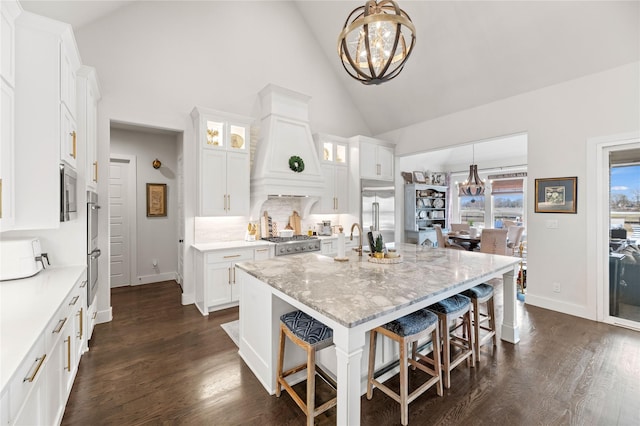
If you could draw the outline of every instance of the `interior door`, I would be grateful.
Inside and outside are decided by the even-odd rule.
[[[130,162],[112,158],[110,162],[109,185],[109,206],[110,246],[110,287],[116,287],[131,285],[130,268],[130,237],[128,215],[129,207],[127,193],[128,179]]]
[[[177,177],[177,188],[178,194],[177,198],[178,220],[178,258],[177,267],[178,283],[182,286],[183,279],[184,257],[184,242],[185,234],[184,211],[184,202],[183,179],[183,158],[181,154],[177,161],[177,166],[178,170]]]

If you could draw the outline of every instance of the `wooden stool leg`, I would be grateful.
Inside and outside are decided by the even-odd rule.
[[[374,372],[375,362],[376,347],[377,333],[374,329],[370,333],[370,340],[369,363],[368,368],[367,391],[367,399],[372,399],[372,392],[373,394],[372,384]]]
[[[408,364],[406,351],[407,349],[407,344],[405,340],[401,339],[399,343],[400,375],[400,395],[401,417],[401,424],[406,426],[408,423]]]
[[[443,367],[444,379],[444,387],[448,389],[450,388],[450,337],[448,327],[447,314],[440,315],[439,313],[439,318],[441,330]]]
[[[309,348],[307,350],[307,402],[306,406],[307,410],[307,426],[314,426],[315,408],[315,349]]]
[[[480,352],[480,321],[479,304],[477,298],[472,298],[473,307],[474,327],[474,334],[475,340],[474,342],[475,360],[479,362]]]
[[[487,305],[488,313],[490,316],[490,325],[491,331],[492,329],[494,333],[492,337],[493,346],[496,347],[497,345],[496,326],[495,309],[494,298],[493,296],[488,300]]]
[[[441,367],[440,348],[440,341],[439,324],[432,333],[432,347],[433,365],[433,369],[437,374],[439,378],[437,385],[437,392],[438,396],[442,396],[443,394],[442,371]]]
[[[475,366],[476,359],[475,354],[474,346],[473,340],[474,342],[471,326],[471,310],[469,306],[469,310],[464,315],[466,325],[468,332],[468,347],[471,352],[471,360],[467,359],[467,365],[474,369]]]
[[[281,325],[280,329],[279,342],[278,362],[277,366],[276,395],[279,398],[281,394],[281,382],[282,378],[284,357],[285,337],[285,333]]]

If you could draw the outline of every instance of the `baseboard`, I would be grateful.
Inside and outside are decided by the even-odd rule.
[[[167,272],[165,273],[155,274],[151,275],[141,276],[138,277],[138,282],[131,285],[140,285],[153,283],[172,280],[177,280],[177,276],[176,272]]]
[[[99,324],[108,322],[112,321],[113,317],[112,316],[112,309],[110,306],[109,308],[105,310],[97,311],[96,320],[96,324]]]
[[[182,293],[181,301],[182,305],[196,304],[195,303],[195,294],[193,293]]]
[[[582,305],[573,304],[558,300],[527,293],[525,296],[525,304],[551,310],[591,320],[596,320],[595,315],[591,315],[587,307]]]

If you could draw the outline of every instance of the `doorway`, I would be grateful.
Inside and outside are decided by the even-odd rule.
[[[633,230],[639,226],[640,197],[638,185],[639,175],[628,177],[621,179],[619,175],[623,167],[632,167],[640,164],[640,133],[590,139],[589,143],[590,147],[587,152],[587,187],[593,189],[587,193],[587,227],[597,231],[588,235],[587,246],[593,248],[593,266],[587,265],[588,270],[595,275],[595,297],[596,319],[614,325],[640,330],[640,317],[634,314],[640,311],[640,281],[634,272],[634,267],[640,267],[640,256],[636,258],[631,252],[623,253],[625,247],[632,246],[636,247],[640,240],[640,235]],[[637,173],[640,168],[634,168],[625,170]],[[627,192],[626,197],[620,197]]]
[[[610,250],[609,259],[609,316],[617,322],[622,321],[635,323],[635,327],[640,328],[640,252],[638,246],[640,235],[640,160],[640,146],[636,144],[610,147],[604,150],[608,154],[609,174],[609,246]]]
[[[136,264],[135,238],[131,237],[136,234],[136,207],[135,180],[136,156],[112,154],[110,159],[109,182],[109,215],[110,237],[110,288],[132,285],[132,277],[136,276],[135,271],[132,271],[132,266]]]

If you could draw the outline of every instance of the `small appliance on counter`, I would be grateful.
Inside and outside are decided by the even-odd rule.
[[[0,276],[0,281],[12,280],[30,277],[35,275],[46,268],[44,261],[45,258],[49,264],[47,253],[42,253],[39,239],[34,237],[29,238],[5,239],[0,240],[0,257],[1,261]]]
[[[332,232],[331,221],[326,220],[316,224],[316,231],[317,235],[322,236],[331,236]]]

